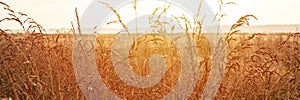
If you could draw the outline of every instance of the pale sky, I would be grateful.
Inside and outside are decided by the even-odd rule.
[[[228,16],[224,19],[222,24],[229,25],[233,23],[241,16],[247,14],[252,14],[258,17],[259,21],[252,20],[251,23],[255,25],[259,25],[282,24],[300,24],[300,0],[230,0],[237,3],[236,5],[226,5],[224,9]],[[53,28],[60,28],[64,27],[68,28],[71,27],[70,22],[75,21],[75,17],[74,8],[78,7],[80,15],[87,6],[91,0],[1,0],[2,2],[6,2],[13,9],[27,14],[34,19],[39,23],[46,29]],[[206,0],[213,10],[216,11],[218,10],[217,0]],[[3,22],[0,27],[17,27],[13,24],[7,24],[3,25]],[[3,17],[3,11],[1,8],[0,13]],[[223,1],[229,1],[225,0]]]

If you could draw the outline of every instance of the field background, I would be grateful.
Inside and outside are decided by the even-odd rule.
[[[227,58],[225,76],[215,98],[216,99],[299,99],[300,95],[300,40],[300,33],[264,34],[259,33],[255,34],[245,34],[239,33],[231,36],[232,40],[226,44]],[[74,39],[74,35],[70,34],[9,34],[2,32],[0,35],[0,64],[1,68],[0,73],[0,97],[12,97],[15,99],[85,99],[77,84],[72,63],[72,48]],[[105,83],[113,93],[124,99],[150,98],[155,99],[161,98],[169,92],[176,83],[176,78],[179,74],[180,66],[180,57],[176,56],[176,51],[171,48],[163,48],[173,46],[167,41],[159,41],[154,40],[150,43],[137,40],[137,44],[138,49],[131,50],[132,52],[131,65],[136,68],[134,71],[141,76],[149,74],[149,67],[137,67],[138,65],[143,64],[144,60],[149,56],[156,53],[170,55],[166,61],[174,61],[177,63],[168,63],[168,72],[165,79],[160,80],[164,87],[159,87],[160,90],[154,90],[157,92],[148,92],[151,90],[141,90],[134,88],[126,87],[117,77],[113,71],[111,60],[111,45],[114,35],[97,35],[97,41],[95,45],[97,65],[106,67],[99,67],[98,70]],[[189,99],[199,98],[205,86],[205,82],[209,76],[210,68],[211,53],[204,49],[209,47],[205,34],[201,34],[195,40],[199,51],[201,70],[202,75],[199,76],[199,81],[193,93]],[[152,45],[155,41],[159,44],[168,43],[158,49],[148,45]],[[174,51],[174,53],[169,53],[164,51]],[[146,54],[146,58],[139,58],[138,56],[142,57]],[[151,39],[151,35],[144,39]]]
[[[0,98],[11,98],[15,100],[49,99],[53,100],[78,99],[86,99],[78,84],[80,80],[76,80],[72,57],[73,47],[82,47],[84,49],[95,52],[96,65],[98,65],[98,71],[106,87],[115,95],[123,99],[160,99],[172,92],[179,79],[177,78],[181,73],[181,65],[182,61],[189,58],[180,58],[178,50],[171,39],[165,39],[164,33],[168,33],[166,26],[169,22],[162,21],[159,16],[164,15],[167,11],[168,7],[164,7],[161,12],[154,11],[151,18],[152,28],[150,34],[137,38],[131,46],[129,53],[129,62],[133,70],[137,75],[144,76],[148,75],[151,71],[149,59],[152,55],[158,54],[165,58],[166,66],[166,72],[160,82],[152,87],[148,88],[140,88],[129,86],[123,81],[119,77],[115,72],[112,62],[112,45],[115,35],[107,34],[81,34],[80,19],[76,8],[75,7],[76,21],[71,22],[72,28],[67,30],[68,32],[47,33],[45,29],[31,17],[24,13],[13,10],[8,4],[0,1],[1,9],[5,14],[0,21],[2,25],[9,25],[4,22],[16,22],[16,28],[20,28],[20,30],[11,30],[0,27]],[[226,31],[224,42],[226,42],[226,67],[223,79],[214,99],[269,99],[274,100],[290,99],[295,100],[300,99],[300,33],[295,31],[299,31],[297,26],[290,28],[281,29],[283,32],[287,30],[293,33],[281,33],[277,31],[273,33],[260,32],[242,33],[244,26],[249,26],[252,19],[259,20],[256,16],[249,14],[241,17]],[[200,72],[196,86],[188,99],[199,99],[202,95],[212,68],[211,66],[212,56],[211,48],[207,38],[210,35],[219,36],[215,34],[204,34],[202,27],[202,22],[195,20],[191,22],[185,17],[175,16],[176,20],[180,19],[183,21],[178,23],[185,24],[184,33],[192,36],[198,50],[200,70],[194,70]],[[105,6],[109,8],[118,16],[118,20],[106,24],[121,23],[127,34],[131,34],[128,29],[115,9],[107,3],[102,2]],[[222,18],[226,15],[222,9],[224,4],[236,4],[233,2],[225,2],[219,0],[218,4],[219,8],[219,12],[215,16],[217,21],[221,22]],[[92,36],[96,37],[96,42],[92,43],[89,41],[81,41],[77,44],[74,40],[75,34],[78,36],[88,37]],[[84,91],[92,94],[87,97],[94,98],[105,95],[106,94],[93,95],[100,87],[92,88],[92,83],[86,82],[89,91]],[[283,28],[283,26],[275,27],[271,25],[267,32],[274,32],[273,28]],[[137,11],[136,4],[137,0],[134,0],[133,5],[134,10]],[[78,70],[85,71],[90,74],[86,67]],[[88,45],[93,48],[84,48],[84,46]],[[195,23],[197,25],[192,26],[188,23]],[[155,70],[164,70],[159,67]],[[93,76],[85,78],[93,79]],[[176,28],[172,26],[171,31]],[[178,97],[182,94],[178,93]],[[199,8],[202,8],[200,3]],[[174,99],[179,99],[175,96]],[[190,84],[183,84],[186,86]],[[186,91],[179,91],[182,93]]]

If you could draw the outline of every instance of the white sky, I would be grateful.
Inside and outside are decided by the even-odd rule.
[[[222,24],[230,25],[236,21],[240,16],[247,14],[252,14],[258,17],[259,21],[252,20],[251,23],[255,25],[279,24],[300,24],[300,0],[230,0],[237,3],[237,5],[229,5],[225,6],[224,10],[228,16],[224,20]],[[80,15],[91,0],[1,0],[2,2],[6,2],[13,9],[27,14],[47,29],[52,28],[61,28],[65,27],[67,28],[71,27],[70,22],[75,20],[74,9],[77,5]],[[217,0],[206,0],[211,6],[213,10],[218,10]],[[0,27],[16,27],[15,24],[7,24],[3,25],[3,22]],[[0,16],[3,16],[3,11],[1,8],[0,12]],[[229,0],[223,0],[228,2]]]

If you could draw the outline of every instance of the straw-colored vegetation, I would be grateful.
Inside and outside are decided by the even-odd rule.
[[[13,21],[18,22],[24,33],[13,33],[10,30],[0,29],[0,98],[12,97],[14,99],[83,99],[85,98],[78,85],[75,76],[72,61],[72,47],[74,39],[75,27],[71,29],[70,33],[44,34],[44,28],[25,14],[12,10],[5,2],[0,2],[0,7],[3,7],[2,11],[6,11],[8,16],[0,20],[0,24],[5,24],[5,21]],[[241,33],[240,26],[249,25],[249,18],[258,19],[252,15],[245,15],[236,22],[225,36],[227,57],[225,76],[215,98],[218,99],[299,99],[300,95],[300,33],[278,34],[267,34],[261,33],[251,34]],[[159,84],[154,87],[145,89],[141,89],[134,87],[129,87],[121,80],[118,77],[114,71],[111,59],[111,44],[115,35],[97,35],[97,41],[95,45],[96,57],[97,65],[107,67],[99,67],[99,73],[104,82],[114,94],[124,99],[138,99],[142,98],[149,99],[160,99],[170,92],[176,84],[180,70],[181,59],[177,50],[172,40],[168,40],[162,33],[166,32],[164,26],[168,23],[163,23],[158,19],[159,15],[167,11],[168,6],[161,12],[156,12],[158,16],[153,17],[153,26],[152,33],[138,38],[131,47],[130,54],[130,63],[135,73],[139,75],[144,76],[150,73],[149,61],[149,57],[155,54],[159,54],[166,58],[168,69],[164,77]],[[207,38],[207,34],[201,32],[201,21],[194,21],[198,26],[190,26],[189,21],[183,16],[178,16],[174,19],[180,20],[184,20],[185,24],[184,29],[193,31],[186,31],[186,35],[192,35],[192,38],[195,42],[199,52],[201,69],[200,70],[199,80],[194,90],[189,99],[196,99],[200,98],[208,78],[211,67],[211,56],[210,45]],[[126,32],[130,33],[119,16],[117,23],[122,24]],[[220,9],[219,22],[225,16]],[[117,15],[117,11],[108,5],[110,4],[102,3],[111,8]],[[80,32],[79,19],[76,11],[79,32]],[[134,10],[138,9],[136,6],[136,1],[134,1]],[[232,1],[225,4],[235,4]],[[222,0],[220,0],[220,5],[223,5]]]

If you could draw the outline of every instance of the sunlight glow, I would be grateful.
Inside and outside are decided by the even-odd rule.
[[[232,25],[237,19],[243,15],[248,14],[252,14],[258,17],[259,21],[251,21],[252,25],[264,25],[277,24],[275,25],[282,24],[300,24],[300,14],[298,10],[300,4],[300,0],[233,0],[233,2],[236,2],[236,5],[224,5],[223,12],[228,16],[224,18],[221,24],[224,25]],[[27,14],[38,22],[47,29],[52,28],[71,28],[70,22],[75,20],[74,8],[78,6],[79,14],[80,16],[92,0],[41,0],[2,0],[11,6],[14,10],[22,12]],[[218,12],[218,0],[205,0],[211,7],[214,12]],[[16,28],[15,24],[6,24],[4,25],[0,25],[0,27],[10,28],[14,29]],[[229,0],[224,0],[224,2],[229,2]],[[0,13],[1,17],[3,17],[3,13]],[[142,10],[147,10],[146,8]]]

